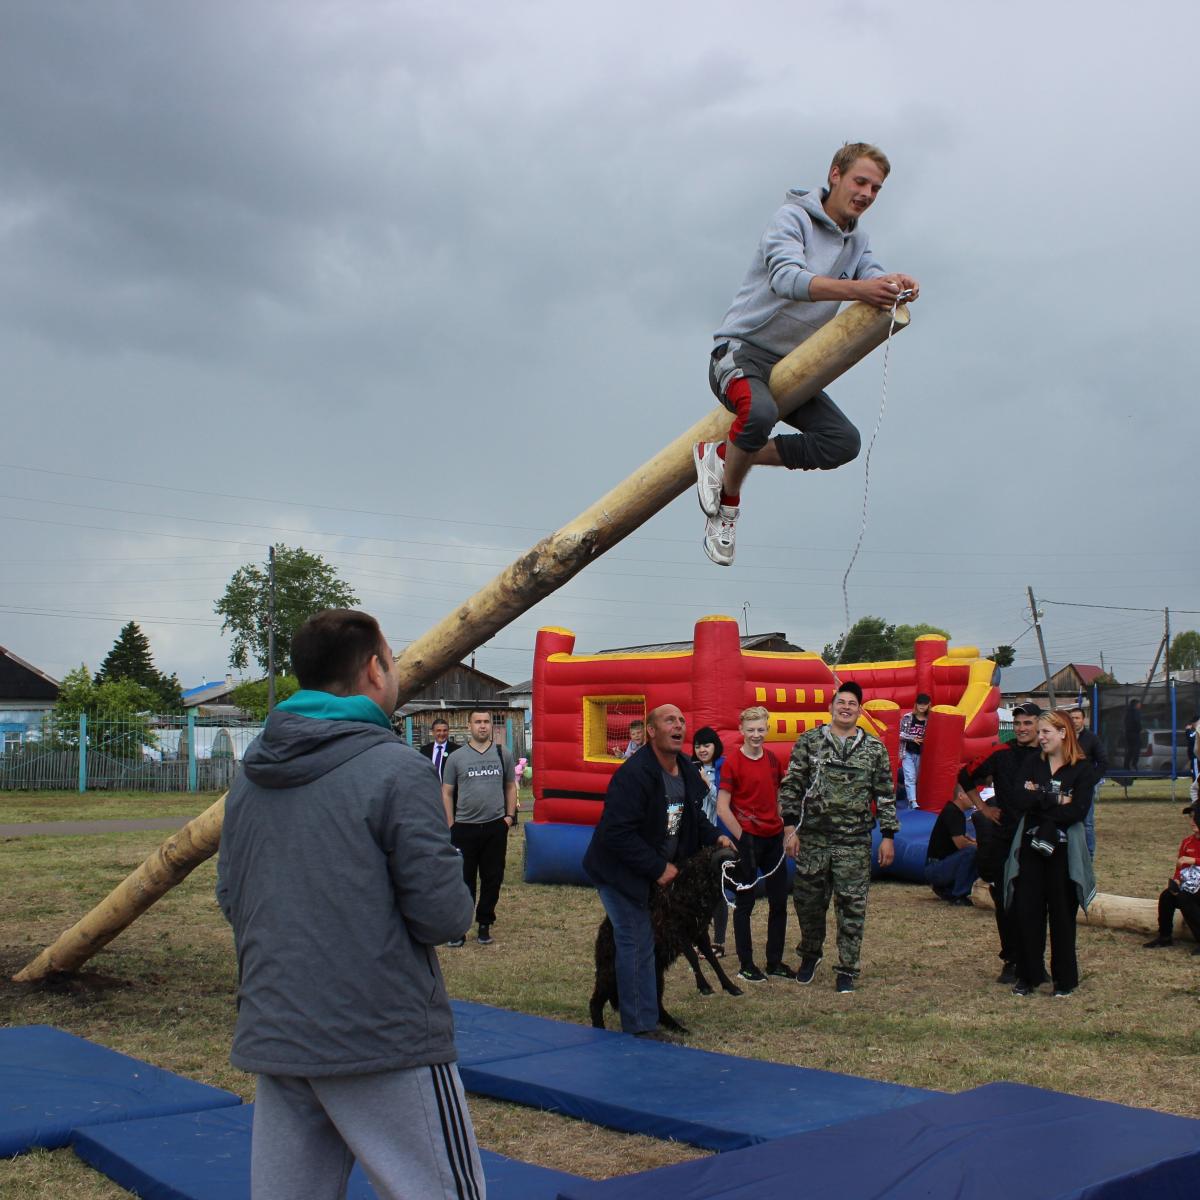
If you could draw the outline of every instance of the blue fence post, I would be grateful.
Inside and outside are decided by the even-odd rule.
[[[1178,778],[1177,761],[1177,756],[1178,723],[1176,686],[1175,681],[1171,680],[1168,685],[1169,689],[1171,724],[1171,743],[1170,754],[1171,778],[1173,782]]]
[[[197,790],[197,783],[198,777],[196,755],[195,722],[195,711],[193,706],[187,714],[187,727],[186,731],[187,739],[188,765],[188,791],[194,794]]]
[[[87,718],[86,713],[81,712],[79,718],[79,728],[78,732],[79,746],[78,779],[78,790],[81,794],[87,790]]]
[[[409,745],[413,745],[413,721],[411,715],[404,717],[405,739]]]
[[[1091,724],[1092,732],[1099,735],[1099,693],[1097,684],[1093,684],[1092,692],[1091,715]]]
[[[506,747],[511,753],[513,749],[513,721],[511,716],[506,718]]]

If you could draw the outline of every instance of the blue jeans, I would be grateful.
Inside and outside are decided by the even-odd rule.
[[[949,891],[953,897],[968,896],[978,875],[976,860],[976,849],[972,847],[965,847],[942,859],[928,861],[925,867],[925,880],[937,891]]]
[[[917,783],[920,764],[920,756],[902,752],[901,759],[905,791],[909,807],[917,808]]]
[[[606,886],[598,886],[597,892],[613,927],[615,951],[615,969],[622,1031],[631,1034],[657,1029],[659,1008],[656,977],[654,937],[648,908],[634,903],[617,890]]]

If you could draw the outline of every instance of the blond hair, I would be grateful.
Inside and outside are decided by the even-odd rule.
[[[769,710],[764,706],[752,706],[742,711],[739,716],[739,726],[751,721],[769,721],[770,715]]]
[[[891,167],[890,162],[884,152],[872,144],[861,142],[846,143],[837,151],[830,165],[830,175],[835,168],[844,175],[859,158],[868,158],[878,166],[886,178],[890,173]]]

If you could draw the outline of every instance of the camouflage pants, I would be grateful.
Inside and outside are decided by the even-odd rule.
[[[871,849],[869,840],[858,843],[802,843],[797,857],[793,886],[793,904],[802,935],[800,953],[802,958],[816,958],[822,955],[826,932],[826,920],[830,899],[834,900],[837,922],[838,970],[857,978],[870,878]]]

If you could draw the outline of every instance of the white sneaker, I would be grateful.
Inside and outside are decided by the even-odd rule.
[[[706,554],[716,564],[722,566],[732,566],[735,554],[736,523],[740,509],[721,505],[718,510],[718,514],[708,519],[703,543]]]
[[[693,461],[697,476],[696,490],[700,506],[706,516],[716,517],[718,513],[723,480],[724,462],[717,453],[720,443],[710,442],[699,442],[693,445]]]

